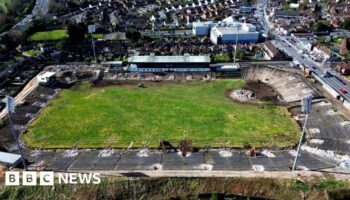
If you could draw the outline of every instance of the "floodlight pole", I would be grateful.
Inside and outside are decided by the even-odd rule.
[[[292,168],[292,170],[293,172],[296,168],[297,163],[301,146],[303,141],[306,130],[306,126],[308,119],[308,117],[311,111],[312,107],[312,97],[313,96],[310,95],[302,97],[301,101],[302,113],[303,111],[306,115],[304,123],[302,130],[302,132],[299,143],[297,149],[294,161]]]
[[[23,166],[25,171],[27,171],[27,167],[22,150],[20,146],[18,138],[15,132],[15,131],[11,117],[11,112],[14,112],[14,109],[11,109],[12,106],[14,107],[14,105],[9,105],[12,104],[14,104],[14,102],[10,102],[12,101],[9,99],[13,97],[7,97],[7,106],[8,116],[9,124],[11,131],[12,134],[17,144],[18,149],[20,154]]]
[[[93,38],[93,34],[91,33],[90,32],[92,45],[94,58],[95,62],[95,66],[97,63],[96,54],[95,50],[95,46]]]
[[[308,114],[306,114],[305,122],[304,123],[301,136],[299,142],[296,153],[292,169],[294,171],[296,167],[298,159],[298,157],[301,146],[304,136],[304,135],[306,131],[306,126],[308,118]]]
[[[239,25],[237,24],[236,40],[235,50],[234,59],[234,65],[236,62],[237,49],[238,43],[238,39],[239,29]]]
[[[93,34],[96,30],[96,28],[94,24],[90,25],[88,27],[88,33],[90,33],[92,45],[94,58],[95,62],[95,65],[97,65],[97,61],[96,57],[95,46],[93,38]]]

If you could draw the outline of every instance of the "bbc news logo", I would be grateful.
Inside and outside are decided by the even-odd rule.
[[[11,186],[16,186],[20,185],[31,186],[37,185],[48,186],[54,186],[55,182],[55,173],[51,171],[44,171],[40,172],[32,171],[23,171],[20,177],[20,172],[12,171],[6,171],[5,174],[5,185]],[[98,184],[101,182],[100,173],[56,173],[58,181],[56,183],[61,184]]]

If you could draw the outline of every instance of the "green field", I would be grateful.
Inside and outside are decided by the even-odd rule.
[[[68,38],[69,37],[67,31],[65,30],[55,30],[51,31],[37,32],[32,35],[29,37],[29,41],[50,41],[63,40]],[[104,38],[104,34],[95,33],[97,34],[93,34],[94,39],[102,39]],[[90,37],[87,33],[86,36],[86,37]]]
[[[60,40],[68,38],[68,34],[66,30],[52,30],[54,31],[37,32],[35,33],[31,36],[29,38],[30,41],[48,41],[52,40],[52,41],[56,40]]]
[[[230,57],[230,55],[228,54],[213,54],[213,57],[216,62],[230,62],[234,60]]]
[[[156,147],[161,137],[177,145],[181,139],[191,139],[196,146],[201,147],[205,146],[218,147],[225,145],[233,147],[241,147],[245,144],[250,144],[255,146],[276,145],[281,147],[296,144],[298,136],[298,127],[284,107],[266,107],[236,103],[230,100],[224,93],[229,89],[241,88],[246,83],[242,80],[217,80],[210,82],[158,83],[145,83],[146,88],[140,88],[134,85],[111,86],[100,88],[94,88],[88,83],[84,83],[71,89],[65,89],[59,95],[39,116],[30,126],[23,138],[30,147],[58,148],[70,148],[75,144],[82,148],[107,147],[127,147],[132,141],[138,147],[145,145]]]

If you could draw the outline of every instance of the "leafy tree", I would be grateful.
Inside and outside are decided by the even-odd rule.
[[[139,40],[141,37],[141,33],[139,31],[133,30],[127,30],[125,34],[126,38],[127,38],[135,42],[139,41]]]
[[[239,48],[240,49],[237,49],[236,59],[241,61],[245,59],[245,54],[244,50],[243,50]]]
[[[3,36],[1,42],[5,45],[8,50],[12,50],[16,48],[22,41],[23,39],[23,35],[21,33],[14,31],[9,31]]]
[[[347,17],[341,24],[341,28],[346,30],[350,30],[350,17]]]
[[[320,13],[322,9],[322,7],[317,3],[315,4],[315,8],[314,12],[316,13]]]
[[[308,9],[307,3],[304,3],[304,2],[300,4],[299,9],[305,11]]]
[[[84,23],[70,23],[68,26],[68,31],[69,39],[74,43],[78,43],[84,40],[85,39],[85,35],[87,32],[87,25]]]
[[[329,31],[331,28],[330,26],[322,22],[315,22],[317,23],[313,24],[312,29],[312,31],[317,32],[325,31]]]

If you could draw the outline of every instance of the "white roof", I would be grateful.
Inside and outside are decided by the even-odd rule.
[[[201,26],[205,26],[213,24],[213,22],[211,21],[207,21],[205,22],[192,22],[192,26],[195,27]]]
[[[236,64],[232,64],[234,65],[224,65],[220,68],[223,69],[236,69],[241,68]]]
[[[187,55],[189,56],[133,56],[128,58],[128,62],[131,63],[210,63],[210,57],[208,56],[193,56]]]
[[[15,165],[20,161],[21,157],[20,155],[16,154],[8,153],[4,152],[0,152],[0,162],[3,163],[13,165]]]
[[[237,20],[231,16],[229,17],[228,17],[222,20],[223,21],[221,22],[230,23],[238,22],[238,20]]]
[[[39,75],[39,76],[44,77],[50,77],[56,74],[56,72],[44,72],[40,74]]]
[[[103,64],[108,64],[106,65],[113,64],[111,65],[116,64],[120,64],[120,65],[124,62],[120,61],[108,61],[100,63]]]
[[[229,34],[243,34],[250,33],[249,31],[242,29],[237,30],[237,28],[235,27],[214,27],[213,30],[214,31],[218,34],[216,35]],[[253,33],[255,32],[250,32]]]

